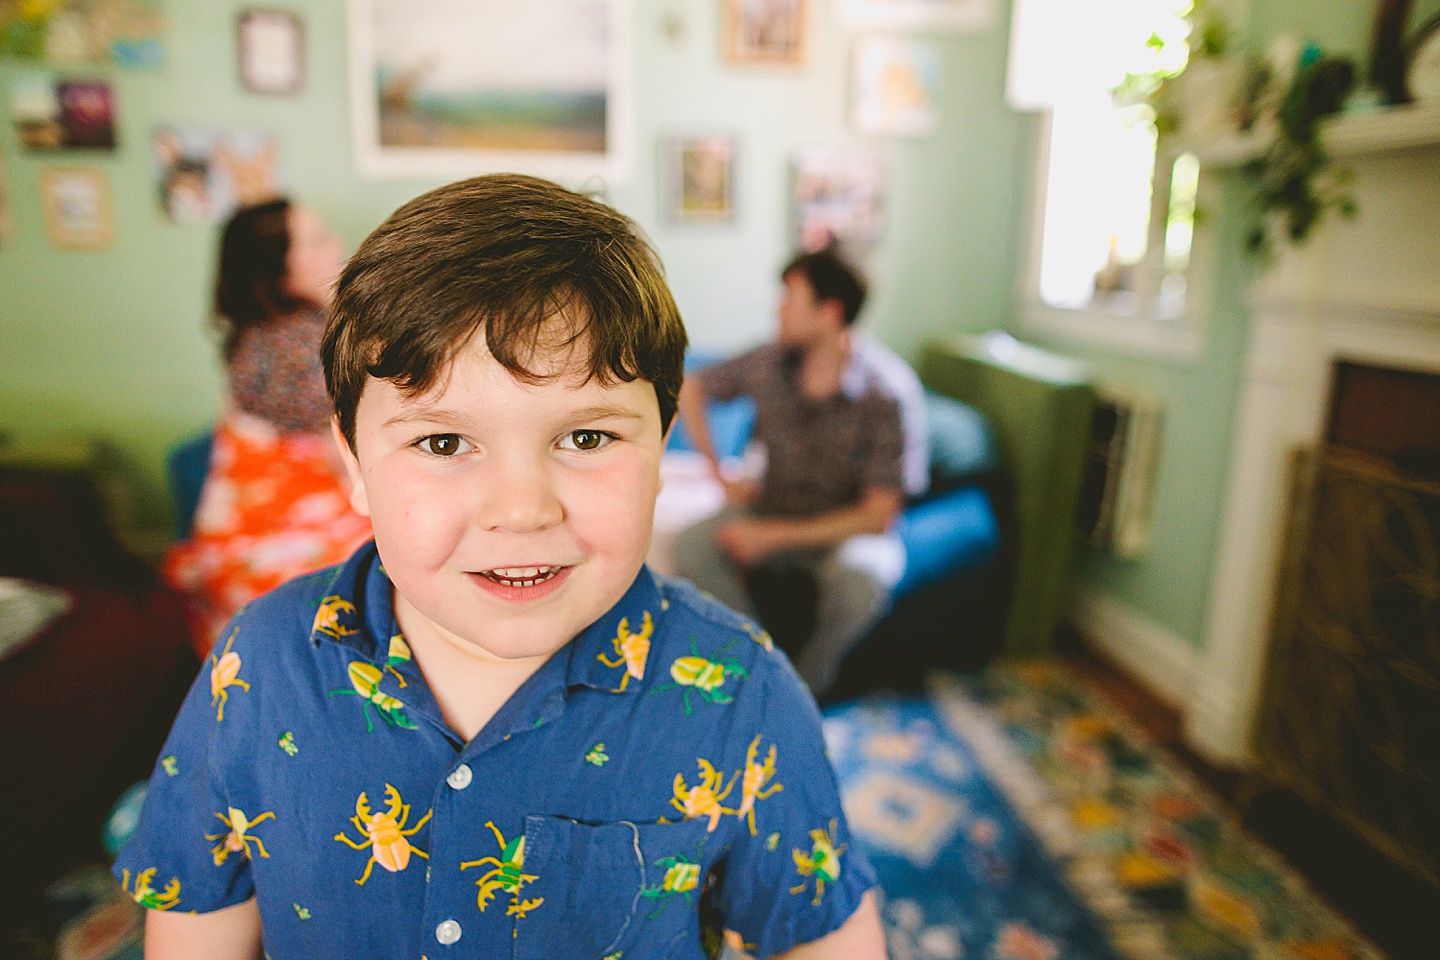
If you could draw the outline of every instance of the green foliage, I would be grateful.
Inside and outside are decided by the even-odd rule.
[[[1331,209],[1345,218],[1353,218],[1357,209],[1348,189],[1350,178],[1348,172],[1335,170],[1318,134],[1320,120],[1339,111],[1354,81],[1354,64],[1347,59],[1323,56],[1301,64],[1279,104],[1277,134],[1273,142],[1245,168],[1253,179],[1257,222],[1247,231],[1246,246],[1254,254],[1264,259],[1271,255],[1269,217],[1277,216],[1286,237],[1293,243],[1303,242]]]

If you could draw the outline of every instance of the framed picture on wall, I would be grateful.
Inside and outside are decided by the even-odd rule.
[[[902,31],[925,30],[978,31],[993,26],[997,20],[996,0],[838,0],[841,23],[850,28]]]
[[[264,202],[278,195],[281,183],[279,142],[263,131],[235,129],[221,130],[191,127],[167,126],[156,129],[153,140],[160,210],[172,223],[203,224],[223,221],[238,207]]]
[[[932,132],[938,124],[939,115],[936,104],[940,81],[940,51],[937,45],[929,41],[895,37],[869,37],[856,42],[853,54],[852,104],[851,119],[855,128],[862,133],[898,136],[917,136]]]
[[[662,182],[664,191],[662,208],[670,222],[686,224],[732,223],[735,217],[736,141],[729,136],[697,136],[693,137],[673,137],[662,140],[661,147]]]
[[[276,95],[294,95],[304,86],[304,28],[299,15],[286,11],[250,9],[239,14],[237,25],[240,77],[243,85],[249,92]]]
[[[815,251],[836,245],[847,255],[860,259],[877,243],[882,233],[886,171],[880,158],[867,152],[841,147],[814,147],[797,152],[792,159],[792,209],[795,244],[802,250]]]
[[[808,0],[723,0],[722,27],[722,51],[724,59],[733,64],[772,65],[801,65],[805,60]]]
[[[595,176],[616,179],[625,173],[631,113],[629,0],[349,0],[352,115],[358,168],[366,176],[466,176],[493,170],[521,170],[573,181]]]
[[[114,237],[114,225],[108,182],[103,171],[93,167],[78,168],[52,168],[41,171],[39,182],[41,202],[47,234],[52,244],[60,249],[77,250],[102,250],[110,247]]]

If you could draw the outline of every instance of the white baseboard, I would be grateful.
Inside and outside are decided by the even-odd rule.
[[[1069,606],[1068,620],[1101,652],[1112,659],[1159,697],[1183,711],[1189,707],[1199,667],[1198,654],[1184,639],[1123,602],[1094,590],[1077,590]]]

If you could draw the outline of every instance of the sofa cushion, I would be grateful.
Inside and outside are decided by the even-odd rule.
[[[935,392],[926,390],[926,406],[931,464],[931,491],[944,491],[999,469],[1000,459],[993,430],[988,419],[972,406]]]

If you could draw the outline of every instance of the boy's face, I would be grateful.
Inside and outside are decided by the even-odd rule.
[[[390,381],[369,380],[356,412],[355,454],[345,453],[354,484],[353,506],[372,519],[379,554],[396,589],[396,612],[407,638],[447,642],[483,658],[515,659],[549,655],[612,607],[628,589],[642,564],[650,541],[663,441],[654,385],[643,380],[606,386],[586,377],[584,344],[528,364],[536,373],[561,374],[534,385],[518,380],[490,355],[481,334],[459,352],[451,367],[427,393],[409,400]]]

